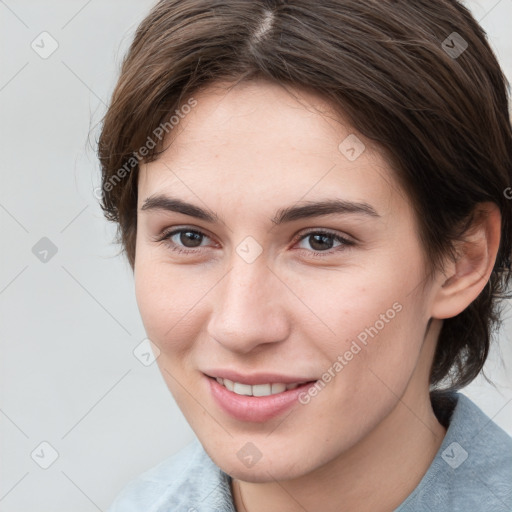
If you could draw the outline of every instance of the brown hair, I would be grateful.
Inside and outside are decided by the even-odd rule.
[[[283,85],[311,90],[328,100],[361,133],[379,146],[392,164],[398,180],[414,206],[420,230],[420,238],[431,269],[440,268],[443,256],[454,257],[454,242],[462,237],[479,203],[489,201],[498,204],[502,218],[501,242],[493,272],[482,293],[460,314],[444,321],[431,372],[431,386],[435,388],[446,379],[451,390],[466,386],[481,371],[488,354],[491,335],[501,322],[500,298],[504,299],[511,273],[512,233],[512,202],[505,193],[512,183],[512,131],[508,111],[506,80],[483,31],[466,8],[454,0],[293,0],[161,0],[140,24],[122,66],[122,70],[103,123],[98,149],[102,170],[102,208],[107,219],[118,223],[118,238],[133,270],[137,221],[137,184],[138,162],[155,160],[162,149],[161,125],[168,127],[170,113],[177,118],[195,91],[219,81],[237,81],[263,78]]]

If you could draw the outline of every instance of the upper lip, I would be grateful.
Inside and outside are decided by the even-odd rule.
[[[243,384],[254,385],[272,383],[282,383],[286,384],[310,382],[311,381],[316,380],[316,378],[312,378],[297,376],[293,376],[267,372],[250,374],[247,373],[243,374],[233,370],[227,369],[213,369],[202,372],[209,377],[226,379]]]

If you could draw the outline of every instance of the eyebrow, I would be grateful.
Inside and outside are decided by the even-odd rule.
[[[327,199],[329,200],[311,201],[306,204],[292,206],[278,210],[275,215],[271,220],[276,225],[307,218],[337,214],[350,214],[363,215],[371,217],[380,217],[376,210],[369,204],[362,202],[355,202],[339,199]],[[219,220],[217,213],[213,212],[179,199],[159,194],[146,198],[140,210],[143,211],[156,211],[161,210],[175,212],[190,216],[211,223],[217,223]]]

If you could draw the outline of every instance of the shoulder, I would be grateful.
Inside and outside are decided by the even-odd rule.
[[[176,453],[132,480],[124,487],[110,507],[107,512],[165,512],[169,511],[192,512],[199,512],[203,510],[209,510],[214,511],[217,506],[225,508],[219,510],[229,510],[225,505],[231,503],[229,484],[229,477],[218,468],[204,450],[199,441],[196,439]]]
[[[410,496],[397,510],[401,512],[434,510],[454,512],[472,510],[492,510],[496,512],[510,512],[512,508],[512,438],[467,397],[460,393],[454,393],[450,396],[455,404],[444,440],[430,467],[418,486]]]

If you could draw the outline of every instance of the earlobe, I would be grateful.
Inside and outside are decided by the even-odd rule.
[[[494,267],[500,242],[501,224],[501,215],[498,207],[495,203],[487,202],[479,204],[473,223],[465,235],[463,241],[457,243],[457,259],[446,265],[445,272],[438,282],[438,287],[432,311],[432,318],[444,319],[454,317],[466,309],[479,295],[487,283]]]

